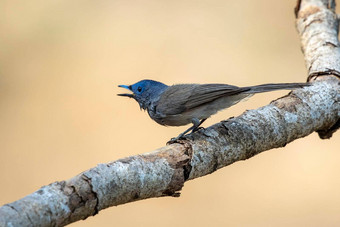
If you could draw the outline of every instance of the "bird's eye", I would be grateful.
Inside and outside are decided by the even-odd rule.
[[[142,91],[142,87],[139,86],[137,89],[138,92],[141,92]]]

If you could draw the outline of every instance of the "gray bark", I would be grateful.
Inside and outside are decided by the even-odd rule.
[[[247,159],[263,151],[283,146],[292,141],[318,131],[323,138],[330,138],[339,125],[340,111],[339,49],[337,19],[334,9],[334,1],[300,0],[296,8],[297,26],[301,39],[309,74],[309,80],[314,82],[312,86],[293,91],[288,95],[274,101],[270,104],[255,110],[249,110],[238,117],[229,119],[187,136],[185,140],[178,141],[149,153],[134,156],[104,164],[100,164],[66,181],[52,183],[25,197],[12,203],[0,207],[0,226],[62,226],[91,216],[108,207],[153,197],[170,196],[178,196],[185,182],[211,173],[234,162]]]
[[[296,20],[297,29],[301,38],[302,50],[305,56],[305,60],[309,75],[311,77],[328,74],[334,74],[340,77],[340,56],[338,36],[338,19],[335,10],[335,0],[305,0],[298,3],[296,10],[297,22]]]
[[[308,71],[308,80],[311,81],[317,80],[321,76],[333,75],[339,78],[340,76],[340,53],[338,36],[339,28],[339,19],[335,11],[335,0],[298,0],[295,10],[295,14],[297,18],[296,25],[301,39],[302,49],[305,57],[305,61]],[[319,133],[320,138],[326,139],[331,137],[334,132],[340,127],[340,120],[338,120],[333,126],[327,129],[321,129],[316,131]]]

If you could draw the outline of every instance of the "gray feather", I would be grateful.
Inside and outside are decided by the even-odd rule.
[[[143,109],[147,109],[149,116],[158,123],[162,125],[177,126],[185,125],[189,123],[195,124],[188,130],[195,130],[203,121],[219,111],[229,107],[257,93],[267,92],[277,90],[286,89],[290,90],[311,85],[307,83],[291,83],[267,84],[245,87],[240,87],[224,84],[183,84],[168,86],[160,82],[149,80],[143,80],[131,85],[119,85],[133,92],[133,94],[118,94],[121,96],[130,97],[135,99]],[[182,136],[189,131],[187,130],[178,137]]]
[[[235,86],[224,84],[180,84],[178,85],[174,85],[168,88],[162,95],[158,102],[157,111],[162,113],[166,115],[172,115],[179,114],[192,109],[213,101],[217,99],[225,96],[229,96],[241,93],[246,91],[251,88],[242,88]]]
[[[290,90],[300,88],[302,88],[310,85],[307,83],[280,83],[276,84],[265,84],[253,86],[246,87],[250,90],[245,93],[252,93],[250,94],[266,92],[277,90]]]
[[[200,106],[211,102],[223,97],[232,96],[242,93],[247,94],[252,94],[272,91],[286,89],[290,90],[310,85],[307,83],[281,83],[279,84],[267,84],[245,87],[239,87],[231,85],[225,84],[182,84],[170,86],[161,96],[157,103],[157,111],[165,115],[173,115],[180,114],[186,111],[189,111]],[[248,96],[240,96],[240,99],[246,97]]]

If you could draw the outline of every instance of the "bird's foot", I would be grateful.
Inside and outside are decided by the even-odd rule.
[[[194,128],[192,132],[196,132],[200,130],[205,130],[205,128],[203,127],[199,127],[195,129]]]
[[[179,136],[172,138],[166,143],[168,144],[172,144],[183,138],[184,136],[185,135],[181,134]]]
[[[167,145],[175,143],[180,141],[181,140],[186,140],[187,138],[185,137],[187,133],[187,131],[184,132],[180,134],[176,137],[170,139],[167,143]]]

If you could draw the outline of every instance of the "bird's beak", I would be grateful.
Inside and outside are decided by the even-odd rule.
[[[132,98],[134,98],[135,95],[133,94],[124,93],[122,94],[117,94],[118,96],[122,96]],[[132,91],[131,86],[125,85],[118,85],[118,87],[121,87],[127,89],[131,91],[131,89]]]

